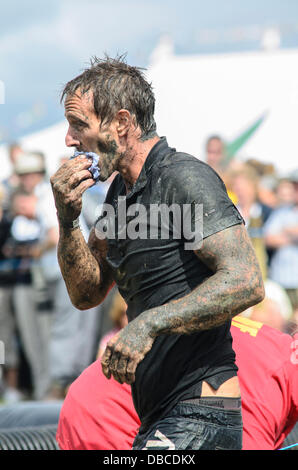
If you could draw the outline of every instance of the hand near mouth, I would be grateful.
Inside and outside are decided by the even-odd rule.
[[[80,215],[82,208],[82,195],[86,190],[95,184],[93,176],[90,170],[90,160],[84,157],[71,159],[61,166],[55,174],[51,178],[51,183],[54,196],[58,219],[61,226],[71,228],[73,223]]]
[[[92,174],[93,178],[97,184],[98,180],[99,182],[100,170],[98,164],[100,156],[97,154],[93,152],[75,151],[74,155],[70,158],[72,159],[77,157],[81,155],[84,155],[91,160],[92,164],[91,165],[88,169]]]

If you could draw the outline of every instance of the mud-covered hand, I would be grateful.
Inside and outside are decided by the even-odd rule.
[[[132,384],[135,380],[135,375],[138,364],[142,361],[145,356],[150,350],[154,341],[154,337],[150,335],[150,331],[145,322],[139,317],[137,317],[111,339],[107,345],[101,360],[102,369],[104,374],[109,380],[112,375],[120,384],[125,383]]]
[[[80,215],[82,207],[82,195],[86,190],[95,184],[95,182],[88,168],[90,167],[90,160],[83,155],[79,157],[68,161],[63,165],[59,169],[51,178],[51,182],[57,210],[58,219],[62,225],[69,225]]]

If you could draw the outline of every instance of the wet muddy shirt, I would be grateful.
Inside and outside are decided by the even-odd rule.
[[[225,186],[219,176],[205,163],[189,155],[169,147],[165,138],[161,138],[149,153],[138,179],[130,193],[126,194],[126,187],[120,174],[116,176],[109,189],[102,213],[96,224],[97,233],[104,233],[108,241],[107,261],[112,269],[115,281],[128,306],[127,313],[129,322],[144,311],[164,304],[187,295],[213,273],[195,255],[192,243],[199,243],[200,237],[205,238],[230,226],[243,223],[243,219],[227,194]],[[202,380],[206,381],[216,389],[227,379],[237,374],[229,322],[221,326],[189,335],[161,335],[155,339],[152,348],[137,368],[135,382],[132,386],[134,405],[142,423],[141,431],[146,429],[158,418],[164,415],[180,400],[200,396]]]

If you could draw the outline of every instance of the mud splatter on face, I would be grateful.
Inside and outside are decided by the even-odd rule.
[[[100,162],[99,164],[101,169],[100,180],[104,181],[110,177],[112,173],[116,170],[118,161],[121,154],[119,153],[117,144],[115,140],[110,138],[109,134],[105,139],[103,138],[97,138],[97,149],[100,156]]]

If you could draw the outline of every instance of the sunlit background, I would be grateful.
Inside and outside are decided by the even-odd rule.
[[[60,96],[64,84],[88,67],[92,57],[125,55],[129,64],[142,67],[155,92],[157,129],[160,136],[166,136],[170,146],[204,160],[219,173],[226,185],[229,196],[245,220],[245,224],[261,268],[265,286],[265,298],[263,302],[242,312],[232,325],[247,335],[256,336],[262,323],[290,335],[298,332],[298,167],[297,152],[298,104],[298,0],[0,0],[0,351],[0,449],[6,438],[1,439],[1,427],[16,425],[9,410],[7,426],[5,422],[6,405],[24,404],[24,411],[15,408],[16,422],[36,424],[31,400],[42,406],[55,399],[60,407],[71,384],[102,352],[109,338],[126,324],[126,305],[113,289],[103,303],[83,314],[71,304],[57,260],[59,230],[55,204],[49,178],[74,151],[65,146],[66,122]],[[288,356],[271,357],[271,352],[263,357],[270,362],[263,378],[272,377],[260,395],[257,374],[267,367],[257,362],[261,357],[253,356],[244,367],[256,364],[256,382],[248,369],[247,375],[252,397],[243,407],[261,420],[261,432],[256,428],[253,420],[249,419],[248,435],[258,440],[262,435],[274,449],[291,445],[298,449],[298,424],[282,445],[284,433],[290,430],[290,423],[297,415],[295,391],[290,388],[295,381],[286,376],[286,366],[276,373],[274,366],[289,363]],[[100,211],[113,175],[107,182],[97,184],[84,192],[80,222],[86,239]],[[297,339],[291,343],[291,362],[297,366]],[[87,414],[101,422],[100,407]],[[82,428],[90,430],[83,413],[78,413]],[[285,348],[276,343],[276,353],[287,354]],[[207,146],[209,136],[215,136]]]
[[[59,102],[59,94],[63,84],[82,70],[89,62],[90,57],[126,53],[128,62],[148,69],[148,76],[152,78],[157,97],[157,122],[161,133],[167,134],[171,144],[203,158],[203,145],[208,133],[216,132],[222,134],[225,139],[232,140],[266,114],[264,121],[239,152],[268,161],[273,160],[279,165],[279,159],[283,157],[286,172],[296,161],[295,137],[298,115],[298,73],[296,64],[298,56],[298,2],[294,0],[253,0],[249,1],[229,0],[211,0],[207,2],[200,0],[125,0],[51,0],[1,1],[0,30],[0,100],[0,144],[22,139],[27,146],[37,144],[36,133],[63,122],[63,108]],[[46,158],[54,165],[54,153],[63,151],[64,128],[51,133],[52,149],[46,140]],[[6,172],[5,153],[2,146],[2,171]],[[270,140],[279,138],[273,145]]]

